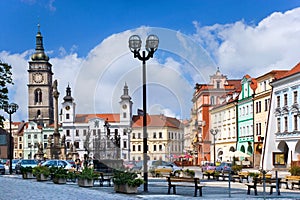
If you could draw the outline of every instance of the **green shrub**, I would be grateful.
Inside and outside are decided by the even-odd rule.
[[[194,177],[195,175],[195,171],[193,170],[187,169],[183,171],[186,175]]]
[[[232,168],[231,168],[234,173],[235,174],[236,174],[242,170],[242,165],[233,165]]]
[[[249,176],[255,178],[259,177],[260,173],[254,172],[249,172]]]
[[[138,187],[145,182],[144,181],[144,180],[140,178],[136,178],[138,177],[136,173],[129,172],[123,171],[115,171],[113,177],[113,183],[117,185],[123,185],[128,184],[128,186],[134,187]]]
[[[99,176],[99,174],[93,171],[95,170],[92,168],[85,167],[82,171],[78,176],[79,178],[84,179],[92,180],[98,178]]]
[[[46,166],[37,166],[33,168],[32,172],[34,176],[40,176],[42,174],[46,177],[48,177],[50,174],[50,169]]]
[[[27,173],[27,172],[32,173],[33,169],[32,167],[21,167],[20,170],[22,174]]]
[[[67,170],[62,167],[58,168],[55,168],[57,169],[53,172],[53,176],[56,178],[67,178],[68,176],[68,170]]]
[[[292,166],[289,170],[289,172],[292,174],[290,175],[296,176],[300,176],[300,166]]]

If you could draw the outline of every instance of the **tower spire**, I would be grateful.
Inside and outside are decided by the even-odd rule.
[[[49,59],[49,57],[45,54],[43,44],[43,39],[42,35],[40,31],[40,25],[38,22],[38,31],[36,37],[36,45],[35,52],[31,57],[32,60],[35,61],[41,60],[48,61]]]
[[[129,95],[127,83],[125,81],[125,84],[123,90],[123,95],[121,97],[122,100],[129,99],[130,101],[131,97]]]

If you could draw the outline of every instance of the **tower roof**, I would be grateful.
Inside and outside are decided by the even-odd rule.
[[[66,96],[63,98],[65,102],[73,102],[74,99],[73,98],[71,95],[71,89],[69,85],[69,83],[66,89]]]
[[[38,23],[38,31],[36,37],[36,45],[35,52],[31,57],[32,61],[48,61],[49,59],[49,57],[45,54],[43,44],[43,39],[42,35],[40,31],[40,26]]]

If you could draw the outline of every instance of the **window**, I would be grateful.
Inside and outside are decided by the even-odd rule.
[[[216,88],[219,89],[220,87],[220,81],[216,81]]]
[[[267,88],[267,84],[265,80],[263,83],[263,89],[265,92]]]
[[[163,151],[162,146],[163,145],[159,145],[159,151]]]
[[[256,135],[261,135],[261,123],[256,123]]]
[[[277,132],[280,132],[281,130],[280,118],[277,118]]]
[[[156,139],[156,132],[153,132],[153,138]]]
[[[127,117],[126,112],[123,112],[123,118],[126,118]]]
[[[135,133],[132,133],[132,139],[135,139]]]
[[[127,148],[127,141],[123,141],[123,148]]]
[[[284,94],[284,106],[287,106],[287,94]]]
[[[298,116],[296,115],[294,115],[294,129],[296,132],[298,125]]]
[[[132,146],[132,151],[136,151],[135,145]]]
[[[153,151],[157,151],[156,146],[157,145],[153,145]]]
[[[37,134],[34,134],[34,139],[37,139]]]
[[[159,132],[159,138],[162,138],[162,132]]]
[[[79,136],[79,130],[76,130],[76,136]]]
[[[294,104],[296,104],[297,103],[298,95],[297,91],[294,91]]]
[[[79,142],[75,141],[74,144],[75,147],[78,148],[79,148]]]
[[[48,137],[46,134],[42,137],[45,139],[49,138]]]
[[[138,139],[141,139],[141,133],[138,133]]]
[[[286,117],[284,117],[284,129],[286,133],[288,130],[288,118]]]
[[[28,139],[31,139],[31,135],[29,133],[28,135]]]
[[[264,111],[267,111],[268,109],[268,99],[265,99],[265,102]]]
[[[66,130],[66,136],[70,136],[70,130]]]
[[[277,107],[280,107],[280,96],[277,96]]]
[[[19,144],[19,149],[22,149],[22,144]]]
[[[42,93],[41,88],[40,90],[39,88],[35,90],[34,95],[35,95],[34,98],[34,103],[41,103],[42,101]]]
[[[138,151],[141,151],[141,145],[138,145]]]
[[[127,134],[127,130],[125,129],[123,129],[123,135],[126,136]]]
[[[66,115],[66,119],[70,119],[70,114],[68,112]]]
[[[92,130],[93,134],[93,136],[96,136],[96,130],[94,130],[96,129]]]
[[[22,137],[19,137],[19,141],[21,142],[22,141]],[[46,139],[47,139],[47,138],[46,137]]]
[[[210,97],[211,105],[214,105],[215,104],[215,100],[214,96],[212,96]]]
[[[83,132],[83,136],[86,136],[87,132],[84,128]]]

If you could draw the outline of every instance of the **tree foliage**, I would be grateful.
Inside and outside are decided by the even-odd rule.
[[[13,85],[12,72],[11,73],[12,66],[7,63],[5,63],[0,60],[0,107],[2,110],[3,106],[3,105],[8,104],[9,99],[8,94],[8,86],[9,84]],[[3,115],[0,115],[0,126],[4,127],[3,126],[3,123],[5,119]]]

